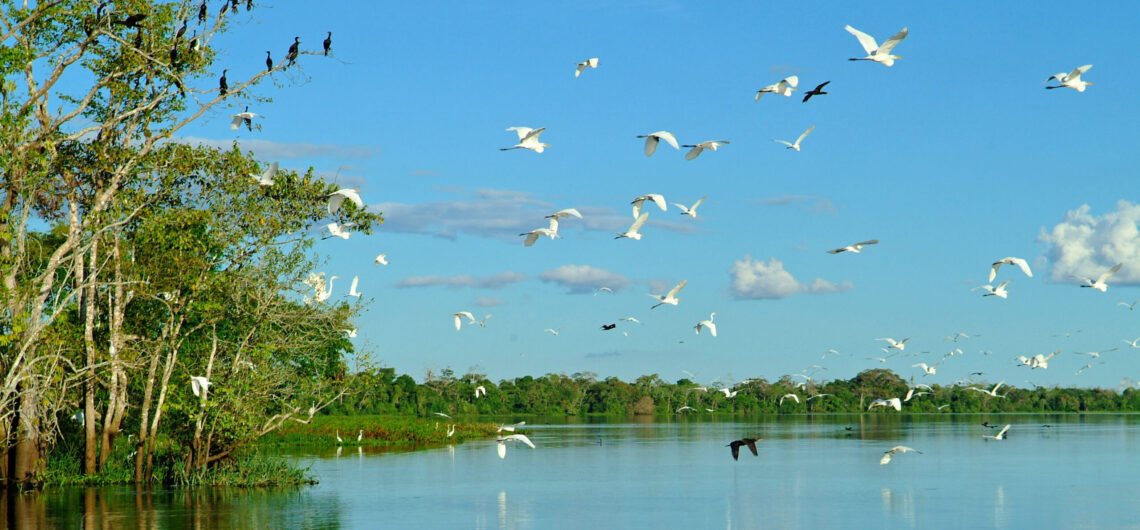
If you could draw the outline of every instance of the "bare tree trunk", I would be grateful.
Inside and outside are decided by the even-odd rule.
[[[85,374],[84,383],[84,415],[83,420],[85,445],[84,460],[84,473],[91,476],[97,473],[96,461],[98,440],[96,431],[95,402],[95,365],[96,351],[94,339],[94,325],[97,302],[95,284],[97,264],[97,240],[91,244],[89,264],[85,267],[83,252],[76,252],[75,257],[75,279],[77,288],[82,290],[81,304],[84,314]],[[89,275],[83,271],[89,266]]]
[[[144,482],[144,477],[148,477],[151,458],[150,454],[153,447],[150,441],[149,417],[153,398],[158,366],[161,359],[161,352],[163,347],[171,337],[177,336],[182,323],[182,316],[175,320],[171,319],[164,328],[152,354],[151,361],[145,386],[143,401],[141,407],[140,425],[135,460],[135,480],[139,483]]]
[[[114,267],[114,296],[109,310],[110,318],[109,326],[110,338],[108,348],[111,374],[109,386],[109,396],[104,421],[99,462],[100,468],[104,467],[109,457],[115,438],[120,432],[120,425],[126,410],[127,389],[128,381],[119,358],[123,339],[122,329],[124,324],[125,309],[133,297],[133,290],[124,295],[120,242],[121,233],[116,232],[113,239],[112,256]]]
[[[42,462],[40,451],[40,435],[37,424],[36,392],[23,388],[19,400],[20,404],[17,422],[17,440],[12,449],[11,466],[9,476],[10,483],[21,484],[27,484],[33,482],[36,472],[40,469]]]
[[[195,425],[195,430],[191,446],[194,450],[193,466],[197,467],[201,467],[206,464],[209,453],[209,448],[208,443],[203,447],[201,436],[205,420],[208,392],[208,388],[203,388],[200,395],[198,418]],[[212,331],[212,343],[211,352],[208,361],[205,377],[208,381],[212,374],[212,370],[216,356],[218,347],[218,338],[215,325]]]

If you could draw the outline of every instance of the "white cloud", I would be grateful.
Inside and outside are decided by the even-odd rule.
[[[1140,206],[1120,199],[1116,211],[1096,217],[1089,214],[1090,206],[1086,204],[1066,213],[1064,220],[1047,232],[1042,226],[1037,240],[1048,245],[1047,256],[1052,265],[1051,280],[1058,282],[1075,282],[1074,276],[1095,278],[1116,264],[1123,263],[1123,267],[1110,279],[1108,283],[1127,284],[1140,284]]]
[[[476,305],[483,307],[492,307],[505,305],[505,301],[500,298],[492,297],[478,296],[475,301]]]
[[[616,291],[629,283],[628,278],[616,273],[587,265],[565,265],[551,270],[542,272],[538,277],[545,282],[556,283],[565,287],[573,294],[591,293],[604,285]]]
[[[193,137],[180,137],[176,141],[192,145],[201,145],[230,150],[236,141],[240,149],[253,151],[258,158],[277,159],[309,158],[322,157],[345,158],[372,158],[381,150],[375,146],[322,144],[315,144],[307,142],[285,143],[254,139],[233,140],[229,139],[222,140]]]
[[[771,258],[768,262],[754,260],[747,254],[744,259],[735,261],[729,272],[731,280],[731,291],[734,297],[742,299],[778,299],[799,293],[828,293],[846,291],[854,286],[848,281],[837,284],[818,278],[806,285],[799,282],[787,271],[783,268],[783,263],[775,258]]]
[[[399,288],[444,286],[452,288],[468,287],[494,289],[499,289],[511,284],[520,282],[525,280],[525,274],[512,271],[508,271],[498,274],[481,277],[477,277],[469,275],[443,276],[409,276],[394,285]]]
[[[787,195],[785,196],[759,199],[755,202],[760,205],[777,206],[786,206],[793,205],[798,206],[813,213],[825,213],[834,215],[836,211],[834,204],[830,199],[821,196],[799,195]]]

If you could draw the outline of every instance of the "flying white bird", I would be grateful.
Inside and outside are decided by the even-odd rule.
[[[714,141],[706,141],[693,145],[683,145],[680,147],[687,147],[692,149],[685,155],[685,160],[692,160],[696,158],[706,149],[713,151],[716,151],[720,146],[730,144],[730,142],[726,140],[718,140]]]
[[[915,392],[916,387],[914,388],[909,388],[907,393],[903,400],[905,402],[909,402],[912,398],[930,394],[930,392]]]
[[[1006,300],[1008,296],[1008,291],[1006,287],[1012,280],[1007,280],[995,287],[989,284],[977,287],[971,290],[983,289],[987,292],[982,296],[995,296]]]
[[[983,435],[983,438],[987,439],[998,440],[1004,440],[1006,432],[1010,429],[1011,425],[1007,424],[994,436],[987,435]]]
[[[582,215],[577,209],[573,208],[567,208],[546,216],[544,217],[551,219],[558,219],[567,218],[572,216],[582,220]]]
[[[479,321],[474,321],[474,319],[471,319],[473,320],[467,323],[470,324],[476,324],[476,323],[481,327],[486,327],[486,324],[487,320],[493,316],[492,314],[487,314]]]
[[[992,265],[988,281],[992,282],[994,279],[1001,265],[1005,264],[1012,265],[1016,265],[1029,277],[1033,277],[1033,275],[1026,260],[1015,257],[1008,257],[995,261]]]
[[[1093,66],[1090,64],[1078,67],[1067,74],[1062,72],[1049,77],[1045,82],[1047,83],[1052,80],[1057,80],[1060,85],[1054,86],[1046,86],[1045,89],[1067,88],[1071,88],[1079,92],[1083,92],[1087,86],[1091,85],[1094,83],[1081,80],[1081,75],[1087,72]]]
[[[868,56],[861,58],[850,58],[851,61],[866,60],[874,61],[889,67],[893,65],[895,60],[903,58],[891,54],[893,48],[906,38],[909,30],[905,27],[900,31],[886,40],[882,45],[877,44],[874,38],[867,34],[848,25],[844,27],[848,32],[856,37]]]
[[[680,148],[674,134],[667,131],[659,131],[645,135],[638,135],[637,138],[646,138],[644,150],[646,156],[650,156],[654,154],[658,146],[659,140],[663,140],[676,149]]]
[[[726,388],[720,389],[720,391],[724,393],[726,398],[730,398],[729,399],[733,398],[737,395],[738,391],[731,391]]]
[[[511,127],[505,130],[512,131],[516,131],[520,142],[509,148],[500,148],[501,151],[516,149],[528,149],[541,154],[549,144],[539,142],[539,136],[546,128],[544,127],[536,129],[532,129],[528,127]]]
[[[441,412],[435,412],[432,414],[442,417],[451,419],[451,416],[445,413]]]
[[[617,234],[615,239],[626,238],[637,240],[641,239],[642,235],[639,231],[649,218],[649,212],[643,213],[634,221],[626,232]]]
[[[345,333],[348,338],[356,338],[358,334],[358,328],[354,328],[350,329],[344,329],[340,330]]]
[[[209,387],[212,383],[205,377],[199,376],[192,376],[190,379],[192,392],[196,397],[200,397],[208,392]]]
[[[1077,352],[1073,352],[1079,354],[1088,355],[1094,358],[1100,358],[1101,353],[1105,353],[1115,351],[1116,351],[1120,348],[1115,347],[1110,349],[1101,351]]]
[[[273,186],[274,182],[273,178],[278,169],[278,162],[273,162],[262,174],[249,174],[260,186]]]
[[[685,405],[679,408],[674,412],[679,413],[681,413],[687,411],[696,411],[696,409],[690,406]]]
[[[1108,286],[1106,282],[1112,275],[1119,271],[1123,263],[1119,263],[1099,276],[1095,281],[1090,278],[1075,276],[1073,276],[1086,282],[1086,284],[1080,287],[1084,287],[1096,289],[1102,292],[1106,292]]]
[[[548,332],[555,336],[559,336],[559,330],[557,330],[550,328],[546,328],[542,331],[547,332]]]
[[[487,392],[486,393],[486,388],[482,385],[478,385],[474,390],[475,398],[478,398],[482,396],[485,397]]]
[[[522,421],[511,425],[501,424],[497,431],[499,433],[506,431],[509,432],[514,432],[517,428],[522,426],[526,424],[526,421]]]
[[[522,434],[513,434],[508,436],[497,438],[498,443],[497,448],[498,454],[501,459],[505,459],[506,455],[506,442],[511,441],[521,442],[527,445],[533,449],[536,447],[531,440],[526,436]]]
[[[576,63],[576,70],[574,76],[577,78],[587,67],[592,68],[596,68],[598,64],[598,58],[591,58],[582,62]]]
[[[607,292],[613,295],[613,291],[610,287],[602,286],[595,290],[596,291],[592,294],[595,296],[599,293],[603,292]]]
[[[972,390],[980,392],[991,396],[997,398],[1005,398],[1007,395],[998,395],[997,390],[1003,385],[1005,380],[1003,379],[1002,381],[995,385],[990,390],[986,390],[981,388],[975,387],[968,387],[964,390]]]
[[[905,342],[911,337],[908,337],[896,342],[893,338],[878,338],[874,340],[884,341],[888,342],[890,345],[888,349],[896,349],[901,351],[905,350]]]
[[[351,296],[359,298],[362,293],[358,291],[359,277],[355,275],[350,285],[350,290],[347,296]]]
[[[342,204],[346,199],[353,203],[358,208],[363,208],[363,202],[359,194],[359,190],[350,188],[342,188],[328,195],[328,201],[327,208],[330,215],[335,215],[339,210]]]
[[[894,397],[896,398],[882,399],[875,399],[871,404],[867,410],[880,406],[888,406],[893,408],[897,411],[901,411],[902,406],[900,398]]]
[[[618,320],[631,322],[634,323],[641,324],[643,323],[636,318],[634,317],[625,317]]]
[[[919,454],[923,454],[921,451],[905,446],[898,445],[893,447],[884,453],[884,456],[880,460],[880,464],[884,465],[888,464],[896,453],[900,454],[904,454],[907,452],[915,452]]]
[[[932,375],[936,374],[936,366],[940,363],[935,363],[932,365],[928,365],[925,363],[917,363],[912,365],[912,367],[920,367],[925,373],[925,375]]]
[[[329,232],[329,236],[326,236],[326,239],[330,237],[338,237],[345,240],[350,239],[351,233],[347,231],[349,224],[342,226],[337,223],[333,222],[324,226]]]
[[[528,247],[533,246],[540,236],[548,236],[551,240],[559,237],[556,231],[549,228],[538,228],[528,232],[518,234],[521,236],[527,236],[524,240],[524,246]],[[556,223],[556,219],[551,219],[552,224]]]
[[[1134,308],[1140,300],[1134,300],[1132,303],[1120,302],[1119,301],[1117,305],[1126,307],[1130,310],[1134,310]]]
[[[696,334],[700,334],[702,328],[708,328],[710,333],[712,337],[716,337],[717,335],[716,327],[713,321],[716,314],[714,311],[710,315],[709,319],[705,320],[699,322],[694,326]]]
[[[782,395],[779,401],[778,405],[782,405],[785,399],[789,399],[795,401],[798,405],[800,402],[798,395],[792,393]]]
[[[661,305],[668,304],[676,307],[681,299],[675,296],[684,288],[687,283],[687,279],[682,281],[675,286],[663,296],[659,295],[649,294],[647,295],[659,301],[659,303],[651,307],[651,310]]]
[[[780,143],[784,145],[789,149],[793,149],[799,152],[801,143],[813,130],[815,126],[811,126],[803,132],[796,140],[794,143],[789,142],[784,140],[773,139],[774,142]]]
[[[248,105],[242,112],[231,116],[232,120],[229,127],[233,130],[237,130],[244,124],[248,130],[252,130],[252,119],[261,117],[260,115],[248,111]]]
[[[793,75],[783,79],[777,83],[763,87],[755,95],[754,101],[758,101],[766,93],[772,93],[789,97],[798,85],[798,76]]]
[[[840,248],[827,251],[830,254],[836,254],[844,252],[860,253],[863,247],[867,245],[878,244],[880,240],[874,239],[857,243]]]
[[[457,331],[461,330],[461,323],[462,325],[461,317],[467,318],[469,324],[476,322],[473,314],[467,311],[461,311],[452,314],[455,328]]]
[[[1024,356],[1020,356],[1017,358],[1021,363],[1021,365],[1028,366],[1032,369],[1040,368],[1043,369],[1047,369],[1049,360],[1061,352],[1061,350],[1059,349],[1046,356],[1042,354],[1037,354],[1031,358],[1027,358]]]
[[[1132,348],[1140,348],[1140,337],[1137,337],[1137,338],[1131,341],[1125,340],[1121,340],[1126,344],[1127,344]]]
[[[632,214],[635,219],[639,217],[641,212],[643,203],[647,201],[651,201],[659,207],[663,211],[667,211],[667,204],[662,194],[648,194],[636,198],[631,202],[632,208]]]
[[[707,196],[704,196],[699,199],[690,207],[686,207],[685,205],[677,203],[671,203],[675,206],[682,210],[681,213],[683,215],[687,215],[694,218],[697,216],[697,208],[703,203]]]
[[[389,263],[387,260],[387,253],[382,253],[377,256],[374,260],[374,266],[379,264],[387,266]]]

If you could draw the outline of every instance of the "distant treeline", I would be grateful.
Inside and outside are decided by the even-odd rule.
[[[382,368],[351,375],[352,390],[325,411],[331,414],[404,414],[424,416],[439,412],[455,415],[537,414],[542,415],[636,415],[732,413],[737,414],[777,413],[854,413],[866,411],[874,399],[904,398],[913,390],[911,399],[903,403],[902,413],[1044,412],[1140,412],[1140,390],[1129,388],[1121,392],[1102,389],[1036,387],[1031,390],[1002,385],[993,396],[958,385],[915,388],[889,369],[864,370],[852,379],[826,382],[800,381],[788,376],[774,382],[754,378],[730,387],[736,394],[730,399],[720,387],[706,387],[684,378],[670,383],[651,373],[628,383],[612,377],[599,380],[596,374],[585,372],[522,377],[494,383],[481,374],[471,373],[457,377],[449,370],[429,375],[421,385],[408,375],[396,375],[394,369]],[[975,387],[990,391],[995,383],[978,383]],[[484,386],[487,395],[476,398],[475,389]],[[785,397],[793,393],[799,401]]]

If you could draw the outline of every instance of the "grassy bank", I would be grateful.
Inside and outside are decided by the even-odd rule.
[[[359,415],[345,416],[318,416],[309,424],[292,423],[258,441],[260,446],[298,446],[334,448],[339,445],[359,445],[367,447],[405,447],[436,446],[459,442],[469,439],[485,439],[495,435],[498,424],[460,422],[443,417],[430,419],[406,416],[388,415]],[[452,425],[456,426],[454,434],[449,437],[447,433]],[[338,433],[343,442],[338,443],[336,438]]]
[[[252,450],[219,462],[209,468],[186,472],[183,462],[172,453],[161,454],[155,461],[152,483],[176,486],[228,486],[251,487],[304,485],[316,483],[315,478],[309,475],[308,470],[299,468],[282,457],[268,455]],[[100,472],[90,476],[82,473],[82,454],[77,452],[65,452],[57,451],[49,454],[44,471],[40,477],[40,484],[44,486],[88,486],[134,484],[133,458],[124,451],[117,451]]]

